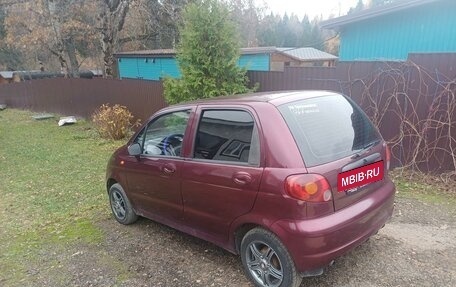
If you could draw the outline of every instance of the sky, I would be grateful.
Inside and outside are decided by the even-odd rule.
[[[323,19],[327,19],[331,13],[336,16],[345,15],[350,8],[356,6],[358,0],[257,0],[258,4],[263,2],[269,7],[269,11],[283,15],[286,11],[289,16],[292,13],[296,14],[301,19],[305,14],[309,15],[309,18],[312,19],[316,16],[322,15]],[[368,1],[364,0],[365,4]]]

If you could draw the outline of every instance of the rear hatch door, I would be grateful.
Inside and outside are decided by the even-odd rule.
[[[336,211],[341,209],[357,201],[364,196],[378,189],[384,182],[384,176],[386,164],[386,155],[384,142],[377,130],[365,114],[353,101],[339,94],[330,93],[321,96],[304,99],[283,104],[278,107],[289,127],[297,144],[309,173],[322,174],[330,183],[334,201],[334,207]]]

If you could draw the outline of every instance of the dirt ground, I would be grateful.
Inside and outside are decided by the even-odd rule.
[[[27,278],[21,286],[201,286],[252,286],[244,276],[239,258],[215,246],[146,219],[140,219],[138,223],[130,226],[119,225],[107,212],[99,226],[106,235],[105,240],[95,246],[90,244],[85,245],[69,246],[65,249],[43,250],[42,264],[30,266]],[[363,286],[456,286],[456,213],[454,204],[425,201],[398,194],[393,219],[376,235],[367,242],[339,259],[322,276],[304,279],[301,286]]]

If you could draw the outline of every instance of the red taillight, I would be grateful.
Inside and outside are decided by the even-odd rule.
[[[390,168],[390,164],[391,154],[390,149],[386,144],[386,166],[388,171]]]
[[[298,175],[292,175],[287,178],[285,182],[285,189],[288,194],[292,197],[300,200],[314,202],[326,202],[332,199],[332,195],[330,186],[327,180],[323,176],[316,174],[302,174]]]

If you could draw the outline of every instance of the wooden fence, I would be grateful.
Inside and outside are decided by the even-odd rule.
[[[157,81],[127,80],[97,79],[72,79],[54,78],[52,79],[33,80],[23,82],[0,85],[0,104],[6,104],[10,107],[23,109],[27,109],[38,112],[49,112],[58,113],[64,115],[74,115],[88,118],[97,108],[106,103],[113,104],[119,104],[127,106],[134,116],[144,121],[154,112],[166,106],[163,96],[163,86],[161,82]]]
[[[317,89],[342,92],[360,104],[377,126],[384,137],[392,147],[394,166],[406,166],[425,171],[456,171],[456,54],[417,54],[410,56],[408,62],[342,62],[333,67],[286,68],[284,72],[247,72],[252,85],[258,82],[260,91],[301,90]],[[161,82],[135,80],[77,79],[45,79],[0,85],[0,104],[4,103],[11,107],[59,113],[65,115],[77,115],[87,117],[103,103],[120,104],[127,106],[136,117],[145,120],[154,112],[166,105],[163,96],[163,86]]]
[[[251,85],[259,84],[259,91],[302,90],[328,90],[340,92],[352,98],[358,103],[374,122],[386,140],[391,143],[395,166],[406,166],[425,171],[456,171],[456,53],[443,53],[441,54],[411,54],[407,62],[342,62],[334,67],[287,68],[284,72],[248,72]]]

